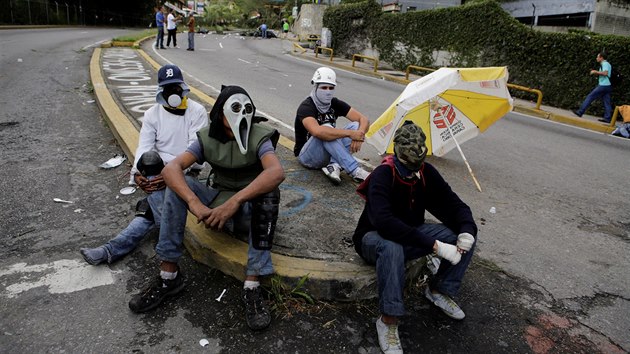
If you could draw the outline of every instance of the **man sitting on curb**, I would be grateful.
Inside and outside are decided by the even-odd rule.
[[[271,317],[263,301],[258,277],[273,274],[270,250],[278,214],[280,194],[278,187],[284,179],[284,171],[273,147],[279,136],[278,131],[256,123],[255,108],[247,92],[239,86],[223,87],[210,113],[210,126],[198,132],[198,139],[183,153],[178,156],[164,168],[163,175],[167,185],[164,200],[162,224],[156,252],[161,261],[159,278],[129,301],[129,308],[136,313],[146,312],[156,307],[167,297],[177,294],[184,286],[184,278],[177,263],[182,254],[181,247],[183,240],[188,210],[209,228],[220,230],[226,228],[231,231],[244,228],[249,231],[248,259],[243,294],[247,325],[254,330],[265,329],[271,323]],[[209,188],[196,179],[184,176],[183,171],[195,163],[209,162],[213,171],[212,184]]]
[[[135,161],[132,167],[130,184],[139,186],[149,197],[137,204],[137,215],[129,225],[114,238],[103,245],[95,248],[81,248],[80,252],[88,264],[97,265],[104,262],[112,263],[132,251],[152,229],[159,227],[165,185],[161,173],[162,167],[181,153],[196,139],[196,132],[208,124],[205,108],[200,104],[188,98],[189,88],[185,83],[180,69],[174,65],[166,65],[158,70],[158,90],[156,96],[157,103],[145,111],[139,136],[139,143],[135,153]],[[196,165],[195,170],[199,170],[202,166]],[[156,166],[160,166],[156,172]]]
[[[340,172],[342,168],[357,181],[363,181],[370,174],[361,167],[352,155],[360,150],[369,126],[369,121],[365,116],[346,103],[334,97],[334,92],[337,84],[335,71],[327,67],[321,67],[315,71],[311,82],[314,86],[309,96],[299,106],[295,121],[295,142],[294,153],[302,165],[311,169],[321,169],[328,178],[336,185],[341,182]],[[336,129],[336,123],[339,116],[344,116],[351,121],[344,129]]]
[[[405,315],[403,292],[405,276],[405,262],[433,253],[447,261],[441,262],[438,271],[425,291],[426,298],[440,308],[449,317],[460,320],[464,318],[464,313],[452,299],[459,289],[465,272],[472,258],[477,228],[470,209],[452,190],[433,166],[424,162],[428,150],[425,144],[426,137],[420,127],[408,121],[394,133],[394,156],[387,156],[383,161],[358,188],[358,193],[365,198],[366,202],[353,237],[356,251],[366,262],[376,266],[380,315],[376,323],[379,343],[383,353],[403,353],[398,333],[398,318]],[[425,209],[444,224],[425,224]]]

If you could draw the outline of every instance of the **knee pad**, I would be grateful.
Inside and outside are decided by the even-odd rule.
[[[280,191],[277,187],[276,189],[268,193],[258,197],[251,201],[252,206],[251,221],[252,244],[255,249],[262,250],[270,250],[272,247],[272,243],[279,211],[280,195]]]
[[[154,218],[152,210],[148,201],[148,198],[144,198],[140,200],[139,200],[136,205],[135,216],[140,216],[145,218],[151,221],[154,221]]]

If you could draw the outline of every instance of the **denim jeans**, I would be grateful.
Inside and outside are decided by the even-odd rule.
[[[188,49],[194,49],[194,33],[192,32],[188,32]]]
[[[351,139],[347,137],[330,141],[324,141],[312,136],[311,136],[302,148],[298,157],[299,162],[304,166],[311,169],[319,169],[326,166],[331,163],[337,163],[348,173],[352,173],[359,165],[350,152]],[[359,122],[351,122],[343,129],[354,130],[358,130]]]
[[[164,38],[164,28],[162,25],[158,25],[158,30],[156,42],[156,48],[163,48],[164,46],[164,42],[163,44]]]
[[[159,258],[164,261],[176,263],[182,255],[182,251],[181,247],[183,240],[188,209],[186,202],[177,195],[174,191],[167,187],[165,191],[159,239],[156,249]],[[251,235],[251,231],[249,235],[248,259],[246,275],[267,275],[273,273],[273,269],[270,251],[257,250],[252,246]],[[243,204],[239,210],[226,224],[225,228],[231,231],[238,229],[250,230],[251,203],[248,202]],[[204,205],[209,205],[218,194],[217,190],[207,187],[196,179],[186,175],[186,182],[191,189]]]
[[[590,105],[595,99],[602,98],[605,110],[603,118],[605,120],[610,121],[612,116],[612,105],[611,100],[612,86],[610,85],[606,86],[598,85],[591,91],[584,101],[580,107],[577,112],[580,116],[585,113],[585,112]]]
[[[115,238],[109,241],[104,245],[107,249],[109,253],[108,263],[114,262],[132,251],[142,240],[148,232],[160,226],[160,220],[165,190],[160,190],[150,194],[147,198],[153,214],[153,221],[144,217],[138,216],[133,219],[126,228],[119,233]]]
[[[363,238],[361,248],[364,259],[370,264],[376,265],[378,291],[379,297],[379,308],[381,313],[392,316],[405,316],[405,311],[403,299],[403,293],[405,281],[405,262],[427,255],[427,250],[399,244],[383,238],[375,231],[370,231]],[[445,260],[442,260],[440,267],[430,285],[431,289],[452,297],[458,292],[466,270],[472,258],[474,247],[464,255],[456,266]],[[442,242],[453,244],[457,244],[457,235],[444,225],[440,224],[423,224],[417,228],[422,233]]]

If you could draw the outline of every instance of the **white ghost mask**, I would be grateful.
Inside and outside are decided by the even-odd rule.
[[[241,153],[246,155],[248,147],[249,135],[252,122],[252,118],[254,114],[254,107],[250,99],[246,94],[238,93],[229,97],[226,101],[223,107],[223,112],[233,133]]]

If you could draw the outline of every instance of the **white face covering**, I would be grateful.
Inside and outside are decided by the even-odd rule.
[[[247,95],[241,93],[237,93],[229,97],[226,101],[223,107],[223,112],[233,133],[241,153],[246,155],[248,146],[248,141],[252,119],[254,112],[253,104]]]
[[[319,88],[321,84],[316,84],[312,91],[310,95],[314,102],[317,108],[320,113],[327,113],[330,109],[332,99],[334,96],[334,90],[323,90]],[[328,84],[324,84],[328,86]]]

